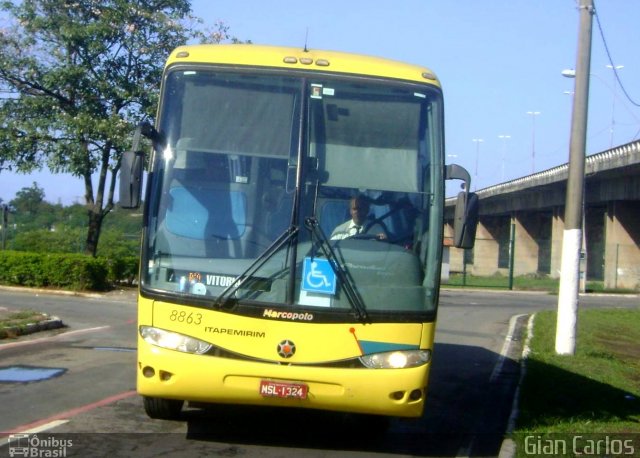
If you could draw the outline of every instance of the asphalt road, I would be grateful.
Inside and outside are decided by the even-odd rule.
[[[385,431],[375,419],[319,412],[250,408],[235,406],[187,409],[179,422],[151,420],[145,416],[140,398],[135,393],[135,295],[130,293],[88,297],[67,296],[1,289],[0,307],[37,310],[60,316],[68,327],[0,343],[0,430],[6,434],[0,441],[0,456],[5,456],[12,444],[7,444],[8,434],[29,431],[43,441],[39,448],[60,446],[66,440],[65,456],[253,456],[270,457],[295,455],[304,457],[381,456],[497,456],[503,439],[519,374],[518,358],[521,352],[522,332],[528,313],[557,307],[557,296],[538,294],[481,291],[442,291],[433,366],[425,415],[417,420],[394,419]],[[639,307],[638,297],[581,296],[580,307]],[[2,381],[2,374],[11,369],[31,380]],[[53,371],[44,376],[37,369]]]

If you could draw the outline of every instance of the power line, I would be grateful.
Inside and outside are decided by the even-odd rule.
[[[614,63],[607,44],[601,24],[599,18],[598,10],[595,7],[595,2],[594,4],[595,16],[598,27],[603,44],[608,58],[616,79],[625,96],[630,103],[637,107],[640,107],[640,103],[635,102],[630,96],[627,92],[619,76],[618,72]]]

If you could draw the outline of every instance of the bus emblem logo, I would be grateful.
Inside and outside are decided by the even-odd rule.
[[[294,343],[288,340],[284,340],[277,345],[277,351],[278,355],[284,358],[288,358],[292,357],[295,353],[296,347]]]

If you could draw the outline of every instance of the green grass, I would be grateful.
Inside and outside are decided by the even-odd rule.
[[[518,456],[531,456],[523,453],[523,437],[533,434],[542,438],[560,435],[591,434],[595,435],[640,433],[640,309],[600,309],[579,311],[575,356],[560,356],[555,353],[556,312],[542,312],[536,315],[530,354],[526,364],[526,375],[521,386],[519,415],[514,436],[518,446]],[[636,438],[636,445],[640,445],[640,440]]]
[[[508,276],[498,274],[490,276],[476,276],[468,274],[466,276],[457,273],[450,275],[449,281],[442,286],[455,287],[473,287],[490,288],[507,289],[509,285],[509,280]],[[522,276],[514,277],[513,282],[513,288],[517,290],[532,290],[558,292],[559,279],[552,279],[546,276],[528,276]]]

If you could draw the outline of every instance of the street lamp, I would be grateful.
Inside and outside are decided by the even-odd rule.
[[[615,119],[616,82],[617,78],[616,75],[616,71],[625,67],[622,65],[615,66],[609,65],[605,66],[613,70],[613,85],[611,86],[602,78],[596,74],[590,73],[589,76],[594,77],[598,79],[606,86],[607,86],[612,93],[612,107],[611,114],[610,137],[610,148],[613,148]],[[561,72],[562,76],[569,78],[575,78],[576,74],[575,70],[571,69],[566,69]]]
[[[617,79],[616,75],[618,70],[625,67],[622,65],[612,66],[614,65],[606,65],[607,68],[612,69],[612,77],[613,81],[612,88],[613,95],[612,100],[611,123],[610,134],[610,148],[613,148],[615,119],[615,106],[616,92],[615,94],[617,84],[616,83],[616,79]]]
[[[527,114],[531,116],[532,116],[532,174],[535,173],[535,118],[536,116],[541,114],[541,112],[537,111],[528,111]]]
[[[498,136],[502,141],[503,145],[501,165],[501,182],[504,182],[505,168],[506,146],[506,140],[511,138],[511,136],[509,135],[502,134]]]
[[[479,149],[480,145],[484,140],[480,138],[475,138],[471,140],[475,143],[476,143],[476,152],[475,171],[475,175],[474,179],[475,183],[475,188],[473,189],[477,189],[478,170],[479,156]]]

